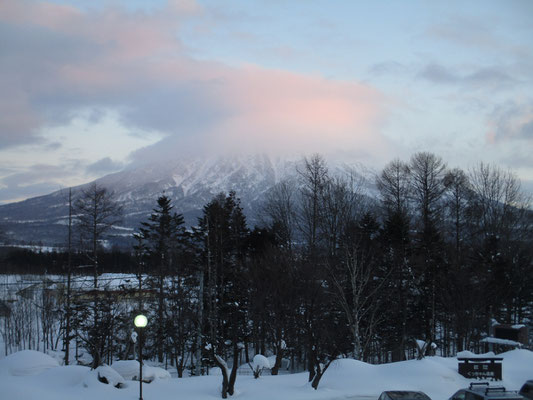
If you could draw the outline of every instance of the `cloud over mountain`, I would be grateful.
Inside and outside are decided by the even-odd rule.
[[[23,1],[6,1],[0,7],[0,18],[3,28],[18,40],[10,43],[3,57],[8,61],[0,66],[1,75],[10,78],[6,85],[7,95],[0,100],[0,108],[8,116],[1,131],[4,146],[35,140],[40,127],[64,123],[73,118],[80,109],[103,107],[116,111],[122,124],[140,129],[159,131],[174,138],[159,145],[168,148],[169,142],[198,143],[200,147],[208,143],[218,149],[223,146],[247,148],[284,147],[318,149],[326,143],[336,143],[340,146],[383,146],[378,127],[384,111],[385,96],[374,87],[356,82],[337,82],[320,77],[264,68],[253,65],[231,67],[217,62],[195,60],[188,53],[179,38],[180,22],[192,13],[201,12],[200,6],[176,7],[171,3],[150,12],[130,11],[124,8],[110,8],[103,11],[87,11],[64,5]],[[24,26],[24,34],[17,34]]]

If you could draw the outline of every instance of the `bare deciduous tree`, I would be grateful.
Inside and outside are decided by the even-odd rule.
[[[379,273],[379,264],[377,253],[376,235],[378,227],[371,213],[366,213],[359,222],[353,221],[344,232],[343,245],[343,252],[338,265],[328,265],[328,277],[334,292],[336,301],[344,312],[349,329],[352,335],[353,351],[354,358],[361,359],[379,320],[377,296],[393,270],[386,271],[385,275]]]
[[[98,275],[98,258],[97,253],[99,246],[104,234],[114,225],[121,221],[122,217],[122,208],[115,200],[113,194],[103,187],[95,183],[93,183],[82,190],[81,194],[75,202],[76,222],[81,234],[82,240],[89,242],[89,257],[93,265],[94,281],[94,288],[97,289],[98,285],[97,281]]]
[[[481,162],[470,171],[469,177],[471,184],[471,188],[475,196],[475,201],[479,219],[478,223],[479,229],[486,234],[505,235],[519,234],[524,228],[528,229],[529,224],[524,225],[530,204],[531,199],[522,192],[520,182],[516,175],[509,171],[502,170],[501,168]]]
[[[376,184],[381,196],[382,201],[386,209],[391,213],[403,214],[407,213],[410,188],[410,184],[409,180],[410,170],[409,166],[400,160],[397,159],[387,164],[376,180]]]
[[[437,298],[437,276],[441,271],[440,264],[440,257],[442,253],[439,248],[441,238],[439,229],[442,215],[443,203],[443,196],[445,189],[443,180],[446,166],[441,158],[431,153],[420,152],[413,155],[410,162],[411,180],[411,195],[419,217],[417,226],[418,230],[417,240],[418,246],[417,253],[417,264],[421,280],[420,284],[423,288],[423,292],[419,299],[422,314],[426,340],[431,343],[435,339]]]
[[[289,251],[291,251],[294,238],[294,230],[296,222],[296,200],[294,194],[294,183],[287,180],[278,183],[268,192],[263,211],[267,220],[267,224],[271,226],[279,243]]]
[[[99,296],[98,285],[98,251],[99,245],[105,233],[115,224],[121,220],[122,208],[114,199],[112,194],[105,188],[93,182],[84,189],[75,204],[76,219],[82,240],[89,242],[88,250],[88,256],[93,266],[93,300],[90,327],[84,340],[93,358],[92,367],[96,369],[101,363],[101,352],[104,347],[105,340],[109,333],[107,330],[110,326],[107,315],[102,315],[106,307],[104,299]]]
[[[468,203],[471,198],[471,190],[469,181],[467,175],[460,169],[456,168],[448,172],[444,178],[444,184],[447,190],[447,197],[446,205],[449,213],[449,217],[452,222],[453,230],[453,236],[455,239],[455,251],[456,263],[460,257],[462,240],[468,212]]]
[[[324,184],[324,190],[322,191],[321,202],[320,226],[327,245],[328,255],[335,256],[339,243],[339,239],[346,226],[347,222],[353,219],[356,207],[360,201],[360,193],[353,191],[349,184],[345,179],[339,178],[333,178],[327,180]]]
[[[305,240],[311,255],[315,253],[318,239],[321,199],[323,190],[328,177],[328,170],[325,159],[320,154],[315,154],[309,158],[305,157],[303,160],[303,166],[297,169],[301,182],[301,202],[299,220],[299,228]]]

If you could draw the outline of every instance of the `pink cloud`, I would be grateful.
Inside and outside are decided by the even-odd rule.
[[[224,121],[223,125],[216,128],[213,137],[221,130],[230,138],[232,143],[260,148],[264,147],[278,149],[289,147],[293,149],[298,148],[302,151],[323,151],[332,150],[338,147],[353,146],[358,147],[384,145],[383,141],[377,130],[386,100],[382,94],[372,87],[356,83],[331,81],[318,77],[301,75],[282,71],[275,71],[254,67],[246,67],[226,75],[226,87],[221,94],[226,97],[231,107],[239,112]],[[223,134],[221,139],[226,139]]]
[[[75,26],[78,22],[83,20],[83,13],[76,8],[68,5],[64,5],[45,2],[37,2],[29,0],[8,0],[0,2],[0,21],[5,21],[14,24],[25,24],[47,28],[53,30],[62,29]]]
[[[177,34],[180,22],[189,15],[202,11],[194,2],[169,2],[165,8],[151,13],[131,12],[116,8],[95,12],[82,11],[72,7],[43,2],[37,3],[14,0],[0,3],[0,21],[43,28],[76,42],[77,56],[46,59],[49,75],[42,78],[47,83],[39,87],[27,87],[30,99],[37,99],[34,113],[38,113],[48,106],[42,98],[49,99],[58,94],[69,98],[64,107],[80,107],[87,104],[129,110],[123,117],[133,124],[142,122],[143,126],[166,131],[170,135],[179,134],[184,138],[193,134],[200,135],[206,146],[217,148],[286,150],[313,151],[332,151],[336,148],[364,149],[370,152],[382,152],[387,144],[379,132],[387,101],[384,95],[371,86],[355,82],[337,81],[285,71],[268,69],[253,65],[230,67],[219,63],[195,60],[188,55]],[[30,53],[26,62],[42,63],[39,58],[32,59]],[[26,85],[22,76],[19,86]]]

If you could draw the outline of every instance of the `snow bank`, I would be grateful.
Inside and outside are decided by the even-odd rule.
[[[326,372],[321,381],[319,389],[333,389],[365,396],[377,397],[383,390],[405,390],[422,391],[429,395],[433,400],[443,400],[449,398],[455,391],[468,386],[471,381],[458,374],[458,358],[427,357],[421,360],[415,360],[379,365],[373,365],[351,359],[343,359],[333,362]],[[518,390],[523,383],[533,375],[533,352],[525,350],[514,350],[497,356],[503,358],[503,381],[495,383],[506,387],[510,390]],[[478,355],[468,352],[462,352],[457,357],[495,357],[494,353],[490,353]]]
[[[533,351],[516,349],[499,355],[504,357],[503,363],[502,376],[504,384],[508,389],[519,390],[526,380],[533,378]]]
[[[459,375],[457,371],[458,363],[457,358],[426,357],[422,360],[415,360],[379,365],[372,365],[351,359],[336,360],[326,372],[317,391],[313,390],[307,381],[307,373],[274,376],[266,375],[260,379],[241,375],[237,378],[235,399],[242,400],[338,400],[343,399],[376,400],[381,392],[387,390],[419,390],[425,392],[434,400],[446,400],[457,390],[468,386],[471,381]],[[11,399],[66,400],[129,400],[138,398],[139,382],[126,382],[126,388],[120,389],[98,382],[96,372],[80,366],[52,367],[37,375],[21,375],[13,376],[10,372],[0,375],[1,398]],[[179,379],[155,379],[151,384],[143,385],[143,395],[144,399],[173,400],[178,398],[190,400],[214,400],[220,398],[220,376],[202,376]],[[503,358],[503,381],[494,383],[510,390],[518,390],[525,381],[533,376],[533,352],[526,350],[515,350],[497,355]],[[14,354],[0,361],[2,371],[10,371],[23,356]],[[116,362],[112,366],[122,373],[139,369],[137,361]],[[146,365],[146,373],[155,375],[164,370]],[[33,355],[23,371],[28,371],[28,365],[35,367],[37,356]]]
[[[129,380],[138,379],[139,371],[139,362],[136,360],[120,360],[116,361],[111,365],[114,370],[121,375],[124,379]]]
[[[466,351],[458,352],[457,354],[457,358],[482,358],[491,357],[495,357],[497,356],[493,353],[495,352],[490,352],[482,354],[476,354],[470,351],[464,350]]]
[[[129,380],[138,380],[139,374],[139,362],[136,360],[121,360],[113,363],[112,368],[120,374],[124,379]],[[170,373],[166,370],[159,367],[155,367],[144,364],[143,367],[143,381],[152,381],[158,379],[170,379],[171,377]]]
[[[11,354],[0,360],[0,374],[16,376],[20,376],[37,375],[51,368],[59,367],[59,363],[53,358],[44,353],[32,350],[24,350],[19,352]]]
[[[170,373],[166,370],[163,368],[150,366],[146,364],[143,368],[143,380],[146,379],[152,381],[156,379],[170,379],[171,377]]]
[[[88,372],[85,377],[83,381],[83,387],[91,387],[100,384],[108,384],[116,388],[121,388],[125,387],[125,381],[123,377],[111,367],[106,365],[102,365],[95,369]]]
[[[90,368],[85,366],[70,365],[68,366],[61,366],[47,370],[34,378],[38,382],[42,383],[43,386],[58,387],[71,387],[80,386],[90,371]]]

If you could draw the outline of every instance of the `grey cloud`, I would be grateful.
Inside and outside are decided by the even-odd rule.
[[[232,67],[203,60],[194,61],[184,50],[178,38],[179,17],[168,12],[132,13],[118,7],[110,13],[81,12],[66,20],[19,12],[11,23],[0,17],[0,24],[6,32],[5,42],[16,36],[15,43],[6,45],[0,56],[12,61],[0,64],[0,80],[10,81],[1,99],[11,99],[18,90],[27,97],[21,96],[20,123],[12,122],[22,133],[15,140],[35,141],[34,131],[40,128],[67,124],[82,111],[93,110],[89,120],[100,118],[99,109],[113,112],[122,124],[138,135],[144,131],[156,131],[167,138],[155,146],[136,153],[131,157],[161,159],[160,149],[166,154],[201,146],[204,138],[214,139],[208,145],[215,147],[224,141],[223,145],[232,146],[239,141],[251,147],[257,140],[270,144],[273,133],[286,138],[285,130],[292,130],[298,117],[306,123],[305,115],[299,116],[300,106],[310,96],[322,101],[329,94],[348,106],[363,104],[359,126],[365,126],[359,134],[373,145],[376,138],[367,137],[377,123],[373,112],[381,113],[381,93],[367,85],[334,82],[282,71],[268,70],[254,66]],[[100,161],[91,166],[83,165],[76,175],[113,167],[112,161]],[[17,181],[35,184],[30,175],[19,175],[4,179],[13,189]],[[326,112],[317,124],[310,122],[309,129],[329,122],[330,118]],[[287,101],[289,110],[285,110],[285,97],[295,96],[297,101]],[[299,133],[305,140],[309,128],[305,127]],[[50,177],[42,176],[42,181],[49,182]],[[28,127],[21,123],[33,121]],[[30,8],[37,3],[27,3]],[[340,123],[339,134],[344,125]],[[296,145],[301,148],[302,140]]]
[[[24,199],[41,195],[44,193],[50,193],[57,190],[61,188],[57,183],[45,182],[42,182],[23,186],[9,186],[4,188],[0,188],[0,204],[9,203],[20,199]]]
[[[62,146],[63,145],[59,142],[51,142],[44,146],[45,149],[49,151],[53,151],[61,148]]]
[[[487,23],[478,19],[474,19],[456,15],[442,23],[433,25],[428,28],[427,33],[431,36],[458,44],[465,46],[477,48],[481,47],[486,48],[499,44],[499,40],[494,37]]]
[[[0,176],[4,176],[11,174],[15,172],[13,167],[5,165],[0,165]],[[1,181],[1,177],[0,178],[0,183]]]
[[[201,132],[231,112],[223,105],[223,100],[216,95],[217,82],[186,82],[186,83],[162,86],[155,86],[148,89],[145,94],[132,99],[124,99],[124,110],[121,114],[122,121],[125,125],[149,130],[153,129],[178,135],[183,132],[196,133]]]
[[[505,72],[495,67],[488,68],[482,68],[469,75],[465,76],[463,79],[464,82],[474,85],[487,86],[495,88],[502,88],[513,85],[516,81]]]
[[[533,99],[528,102],[520,103],[513,101],[508,101],[495,107],[488,118],[490,123],[493,128],[492,137],[494,141],[512,140],[517,139],[529,140],[533,139]],[[527,156],[530,160],[530,155]]]
[[[505,58],[512,57],[519,61],[526,59],[531,59],[532,54],[529,44],[531,32],[531,25],[528,17],[531,13],[531,2],[525,1],[529,6],[514,15],[514,18],[519,18],[523,16],[527,29],[522,29],[521,37],[512,42],[509,38],[498,35],[498,30],[494,28],[494,21],[489,21],[480,17],[469,17],[461,15],[451,15],[441,23],[430,26],[425,33],[429,36],[471,49],[473,51],[478,51],[481,49],[486,49],[500,53]],[[513,24],[520,24],[516,19],[512,21],[500,21],[500,23]],[[515,6],[518,2],[513,2]]]
[[[117,171],[122,169],[125,166],[122,163],[113,161],[110,157],[105,157],[90,165],[86,169],[87,173],[94,174],[103,174]]]
[[[419,77],[434,83],[442,84],[453,85],[470,89],[482,89],[499,90],[509,88],[517,83],[502,67],[483,67],[466,74],[458,72],[456,67],[455,69],[448,68],[442,65],[433,63],[425,66],[418,74]]]
[[[33,143],[43,142],[44,141],[35,135],[37,130],[41,124],[42,120],[35,110],[34,110],[23,101],[19,103],[16,99],[16,95],[13,95],[11,104],[8,98],[0,96],[0,148],[4,148],[32,142]]]
[[[16,66],[23,71],[34,70],[32,71],[45,70],[49,72],[53,71],[53,66],[57,63],[61,63],[70,61],[74,58],[82,61],[88,61],[94,53],[98,51],[99,46],[94,44],[80,36],[66,35],[41,26],[33,24],[16,24],[3,21],[0,24],[0,45],[2,49],[4,62]],[[43,63],[36,63],[28,65],[20,64],[21,61],[25,61],[29,57],[44,61]],[[39,75],[34,77],[36,81],[40,79]]]
[[[149,164],[155,160],[171,160],[177,157],[181,157],[193,154],[201,155],[204,150],[205,152],[204,146],[200,144],[201,142],[190,138],[191,135],[183,134],[184,137],[180,137],[181,130],[175,136],[167,136],[155,144],[141,148],[133,152],[130,156],[131,165],[136,166],[145,164]]]
[[[427,80],[437,83],[442,83],[447,84],[451,83],[455,84],[459,82],[461,78],[443,66],[436,64],[430,64],[425,66],[423,70],[419,73],[419,76]]]
[[[527,193],[528,195],[533,197],[533,180],[522,180],[521,182],[523,191]]]
[[[74,38],[68,35],[57,33],[45,28],[28,25],[18,26],[0,20],[0,85],[2,92],[0,99],[0,148],[39,141],[36,133],[40,127],[53,122],[49,117],[50,111],[53,107],[48,107],[46,98],[59,96],[58,84],[64,80],[61,76],[61,66],[73,62],[80,62],[94,56],[96,47],[82,38]],[[58,109],[67,110],[71,108],[68,103],[58,101]]]
[[[533,118],[532,120],[522,125],[520,129],[519,130],[519,136],[528,139],[533,139]]]
[[[409,69],[404,65],[395,61],[387,61],[379,63],[373,65],[369,68],[368,72],[373,75],[391,75],[389,74],[396,75],[406,73]]]
[[[18,199],[30,197],[53,191],[59,189],[61,186],[59,182],[61,179],[75,175],[73,171],[77,171],[79,166],[76,161],[70,165],[66,165],[56,166],[40,164],[34,165],[22,171],[16,172],[0,178],[0,203],[13,201]]]
[[[27,168],[23,171],[17,172],[1,178],[0,183],[9,187],[18,186],[22,181],[24,185],[31,184],[45,180],[51,176],[60,177],[66,177],[71,175],[66,171],[70,170],[64,166],[57,166],[38,164]]]
[[[106,113],[102,108],[92,107],[87,118],[87,121],[93,124],[97,124],[98,123],[105,117]]]
[[[531,169],[532,163],[531,156],[527,150],[520,146],[520,143],[508,143],[506,144],[498,143],[498,146],[501,146],[502,150],[504,147],[514,147],[511,155],[506,151],[501,151],[501,155],[497,158],[497,162],[503,166],[512,170],[524,169]],[[533,181],[522,180],[522,189],[530,190],[533,196]]]
[[[94,19],[94,27],[90,24],[92,16],[87,16],[81,28],[62,32],[26,24],[17,25],[0,20],[0,86],[3,92],[0,102],[0,148],[29,143],[35,144],[41,139],[37,134],[41,128],[67,125],[77,114],[80,109],[90,109],[89,122],[97,122],[102,116],[102,108],[118,110],[120,120],[138,136],[140,130],[156,130],[167,134],[194,135],[205,130],[218,120],[228,114],[224,99],[217,95],[217,86],[221,84],[215,80],[201,81],[193,79],[195,68],[191,59],[184,56],[178,40],[163,28],[158,33],[168,40],[166,52],[172,54],[158,63],[147,62],[143,57],[137,58],[136,42],[126,43],[118,42],[113,33],[120,39],[128,33],[123,31],[111,32],[106,40],[102,40],[98,28],[100,21]],[[130,15],[124,14],[126,29],[131,29]],[[167,70],[167,63],[176,65],[177,73]],[[209,68],[208,63],[200,63],[199,68]],[[160,77],[160,68],[164,69],[165,80]],[[135,55],[130,61],[130,51]]]
[[[68,76],[68,71],[96,62],[109,52],[113,41],[104,42],[88,38],[81,34],[57,31],[31,23],[9,22],[0,19],[0,85],[2,92],[0,99],[0,148],[29,143],[34,143],[38,140],[37,131],[44,126],[54,126],[68,123],[77,108],[89,106],[97,102],[106,105],[106,98],[95,91],[90,83],[74,82]],[[113,104],[112,99],[107,104]]]

